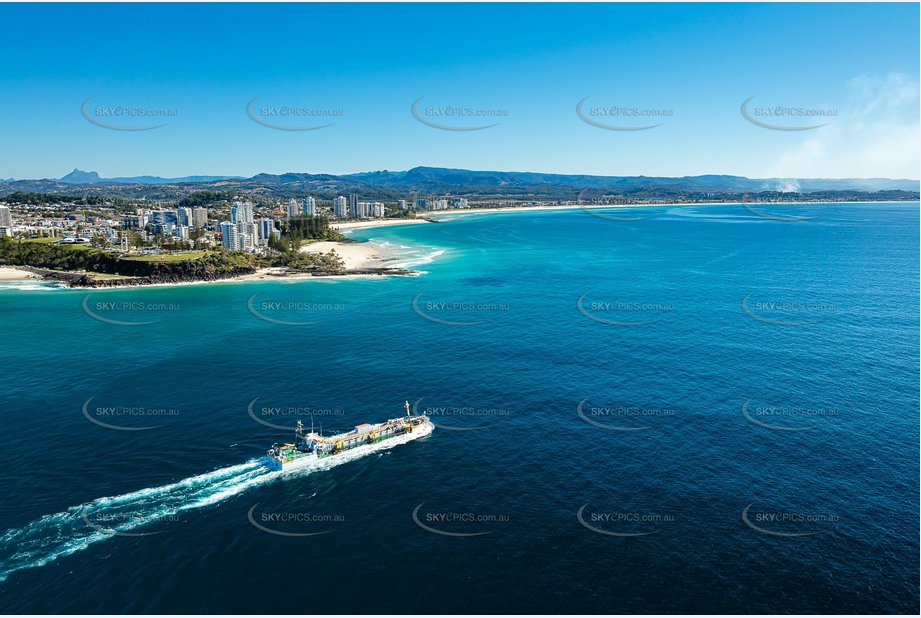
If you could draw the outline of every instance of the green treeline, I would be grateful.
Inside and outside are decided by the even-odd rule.
[[[196,191],[181,199],[178,203],[178,207],[200,207],[207,206],[214,203],[227,202],[231,199],[227,194],[214,191]]]
[[[268,247],[276,253],[273,257],[273,265],[279,265],[297,269],[321,268],[335,270],[342,269],[344,264],[338,256],[327,254],[322,255],[304,253],[299,250],[305,241],[330,240],[345,240],[344,236],[329,226],[328,218],[315,216],[300,216],[281,222],[281,235],[269,237]]]
[[[298,269],[342,270],[343,261],[334,254],[310,254],[297,251],[280,252],[269,256],[262,256],[236,251],[210,251],[201,256],[185,260],[173,261],[139,260],[121,257],[119,254],[88,246],[56,245],[52,243],[17,240],[1,237],[0,242],[0,264],[12,266],[27,266],[52,270],[71,271],[85,271],[135,277],[159,277],[172,275],[192,279],[196,278],[207,279],[221,273],[238,273],[242,270],[253,270],[269,266],[285,266]]]
[[[69,203],[77,205],[100,205],[109,204],[118,206],[127,205],[131,201],[116,197],[92,196],[76,196],[34,192],[25,193],[18,191],[2,197],[2,201],[12,204],[24,204],[37,205],[63,203]]]
[[[229,272],[241,268],[258,268],[264,264],[257,256],[240,252],[210,252],[198,258],[181,261],[164,262],[123,259],[114,253],[86,246],[77,247],[25,241],[15,241],[4,237],[0,242],[0,263],[12,266],[28,266],[53,270],[85,271],[127,276],[158,276],[171,274],[189,276],[207,273]]]

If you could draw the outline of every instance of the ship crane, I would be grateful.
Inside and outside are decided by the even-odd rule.
[[[410,409],[410,405],[407,399],[404,405],[406,411],[407,417],[404,423],[407,432],[412,432],[412,423]]]

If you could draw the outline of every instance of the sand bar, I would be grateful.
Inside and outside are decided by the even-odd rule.
[[[12,281],[34,279],[41,279],[41,276],[26,270],[19,269],[14,267],[0,266],[0,281]]]
[[[413,219],[387,219],[364,221],[359,221],[339,223],[331,223],[329,226],[340,231],[344,231],[367,228],[386,227],[400,225],[416,224],[431,223],[421,218],[415,218]]]

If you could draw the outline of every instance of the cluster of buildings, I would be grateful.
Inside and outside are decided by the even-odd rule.
[[[337,196],[333,201],[332,208],[326,213],[338,219],[378,219],[386,217],[388,207],[382,202],[374,201],[360,201],[357,195]],[[400,211],[431,211],[453,209],[464,209],[469,208],[468,200],[464,198],[449,198],[443,197],[431,199],[427,198],[401,199],[397,201],[396,208]],[[315,198],[305,198],[302,203],[303,207],[299,214],[317,214]],[[288,216],[293,216],[292,211],[296,209],[297,205],[295,200],[290,200],[288,208]]]
[[[146,229],[149,224],[152,233],[168,235],[183,239],[190,239],[190,230],[195,228],[204,229],[208,224],[208,210],[204,208],[195,208],[181,207],[174,210],[153,210],[137,209],[135,213],[121,216],[121,226],[122,230],[135,229]]]
[[[333,200],[331,208],[318,206],[316,198],[309,196],[299,200],[291,198],[284,206],[284,213],[288,219],[299,216],[331,216],[337,219],[354,219],[385,218],[387,210],[385,204],[380,202],[359,201],[357,194],[348,197],[338,196]]]
[[[414,199],[411,204],[406,200],[399,200],[399,206],[401,209],[418,211],[422,210],[437,211],[451,209],[465,209],[469,207],[467,198],[446,198],[442,197],[433,199],[421,198]]]
[[[230,210],[230,220],[220,222],[215,229],[221,233],[221,242],[223,247],[229,250],[255,251],[265,247],[271,237],[281,235],[277,220],[270,218],[254,219],[254,204],[250,202],[234,202]],[[291,214],[291,205],[289,202],[289,216],[296,216]]]
[[[261,252],[271,237],[280,235],[282,220],[302,216],[326,216],[339,220],[382,219],[394,204],[387,205],[383,202],[359,200],[359,196],[354,194],[335,198],[321,207],[313,196],[279,202],[269,215],[257,218],[254,203],[249,201],[234,201],[229,210],[229,220],[213,221],[214,217],[227,217],[227,211],[202,207],[138,208],[126,214],[116,213],[110,206],[92,207],[97,217],[72,204],[36,205],[16,205],[18,225],[14,226],[11,208],[0,201],[0,236],[12,236],[18,232],[33,236],[52,236],[67,244],[91,243],[103,236],[109,248],[126,251],[131,249],[129,238],[136,243],[138,236],[145,244],[152,245],[151,235],[158,235],[166,242],[185,241],[195,248],[220,245],[230,250]],[[399,211],[434,211],[469,207],[466,198],[437,197],[399,200],[395,205]],[[157,247],[149,246],[139,251],[158,251]]]
[[[31,237],[44,236],[59,237],[64,244],[88,244],[95,237],[104,236],[111,244],[118,244],[120,240],[120,227],[118,221],[79,213],[71,213],[64,216],[56,216],[47,212],[56,208],[56,206],[31,206],[28,213],[18,213],[18,222],[14,224],[12,210],[7,204],[0,204],[0,237],[11,237],[15,234],[21,233]]]
[[[302,199],[300,203],[295,199],[290,199],[287,204],[286,211],[288,218],[299,216],[318,216],[316,198],[309,196]]]
[[[334,199],[332,213],[335,217],[342,219],[353,219],[384,218],[386,213],[385,205],[381,202],[377,202],[359,201],[357,195],[350,195],[349,197],[339,196]]]

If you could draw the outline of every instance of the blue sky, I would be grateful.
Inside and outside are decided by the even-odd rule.
[[[0,178],[60,177],[75,167],[105,176],[222,174],[248,176],[262,172],[344,173],[421,166],[617,175],[737,174],[752,177],[919,177],[919,8],[917,4],[528,4],[16,5],[2,4],[0,18],[5,25],[0,62]],[[283,107],[342,111],[339,116],[268,116],[263,108]],[[170,117],[105,116],[120,106],[174,111]],[[505,116],[485,118],[434,115],[446,107],[506,112]],[[266,128],[247,115],[247,104],[254,99],[255,118],[286,127],[330,126],[308,132]],[[651,129],[627,131],[598,128],[578,117],[575,106],[585,98],[583,117],[620,129],[662,124]],[[670,115],[648,119],[609,108],[649,110]],[[424,122],[459,128],[498,124],[474,131],[442,130]],[[102,127],[141,128],[166,123],[160,128],[131,132]],[[740,110],[749,97],[748,116],[774,129],[748,121]],[[778,130],[820,125],[803,131]],[[410,108],[421,97],[415,118]]]

